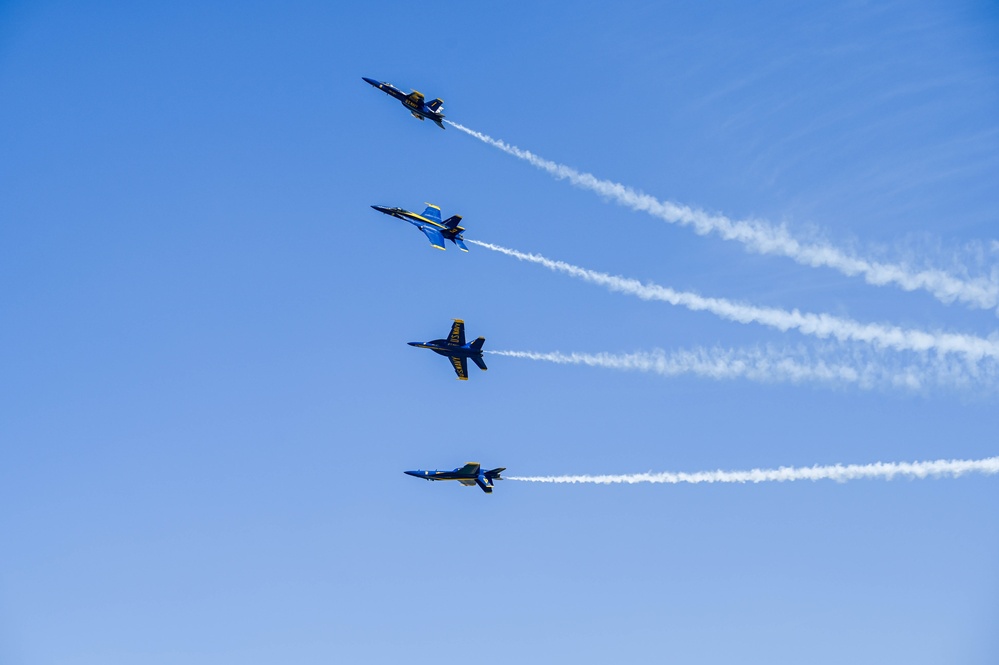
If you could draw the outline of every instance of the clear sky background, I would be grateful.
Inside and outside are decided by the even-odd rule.
[[[973,366],[986,378],[917,389],[677,377],[487,356],[490,370],[457,382],[446,360],[404,344],[443,336],[456,317],[490,349],[607,353],[704,348],[786,350],[860,363],[931,363],[934,357],[824,341],[621,295],[483,249],[435,251],[415,228],[369,209],[372,203],[420,210],[426,200],[465,218],[466,236],[710,296],[922,329],[996,336],[995,309],[976,309],[767,255],[606,202],[455,130],[415,121],[398,103],[360,81],[363,75],[443,98],[448,118],[552,159],[667,199],[739,219],[761,218],[864,256],[995,278],[999,256],[999,10],[990,2],[833,3],[794,9],[783,3],[213,3],[13,3],[0,5],[0,661],[5,664],[439,662],[442,658],[540,662],[996,663],[999,655],[999,481],[997,477],[711,486],[551,486],[505,481],[492,496],[452,483],[422,483],[401,473],[412,468],[452,468],[472,459],[514,475],[683,471],[993,456],[999,453],[999,390],[994,361]]]

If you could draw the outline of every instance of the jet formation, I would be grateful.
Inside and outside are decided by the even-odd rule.
[[[505,468],[499,468],[483,471],[480,464],[476,462],[468,462],[463,466],[450,471],[435,471],[416,470],[404,471],[405,474],[430,481],[456,480],[461,484],[467,486],[478,485],[485,493],[493,493],[493,480],[502,480],[500,475]]]
[[[428,239],[434,248],[446,250],[445,241],[449,240],[464,252],[469,252],[462,235],[465,229],[459,225],[463,217],[455,214],[443,221],[440,206],[427,203],[424,211],[420,214],[397,207],[371,205],[375,210],[410,223],[418,228]],[[472,360],[481,370],[487,370],[483,357],[484,337],[479,337],[470,343],[466,343],[463,319],[455,319],[447,338],[421,342],[409,342],[410,346],[427,349],[448,358],[459,380],[468,380],[468,359]],[[430,481],[455,480],[466,486],[478,485],[487,495],[493,493],[494,480],[501,480],[502,467],[483,471],[479,463],[471,462],[451,471],[405,470],[405,474]],[[413,116],[420,120],[429,119],[443,129],[443,101],[438,98],[426,103],[423,94],[415,90],[407,94],[390,84],[363,77],[364,81],[399,100]]]
[[[429,119],[437,124],[441,129],[445,129],[443,123],[444,115],[441,111],[443,107],[443,100],[438,98],[426,103],[425,98],[421,92],[414,90],[408,95],[392,85],[391,83],[382,82],[362,76],[364,81],[397,99],[409,110],[412,115],[421,121]]]
[[[425,234],[434,248],[445,250],[444,239],[451,240],[461,251],[468,252],[468,248],[463,241],[462,233],[465,229],[458,225],[462,218],[460,215],[454,215],[442,221],[441,210],[438,206],[427,203],[427,208],[420,214],[396,207],[390,207],[375,205],[370,206],[375,210],[408,222],[412,224]]]

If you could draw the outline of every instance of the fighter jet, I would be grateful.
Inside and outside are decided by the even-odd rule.
[[[421,215],[401,208],[372,205],[373,209],[411,223],[422,231],[436,249],[445,250],[444,239],[452,241],[461,251],[468,252],[468,247],[464,244],[462,234],[465,229],[459,226],[462,217],[456,214],[443,221],[442,220],[440,207],[427,203],[427,207]]]
[[[447,339],[439,339],[426,342],[408,342],[410,346],[429,349],[440,355],[448,357],[457,375],[459,380],[467,380],[467,362],[469,358],[482,370],[488,370],[482,358],[482,347],[485,341],[485,337],[479,337],[470,343],[465,343],[464,320],[455,319]]]
[[[385,83],[365,77],[361,77],[364,81],[401,101],[414,117],[422,121],[426,118],[436,123],[441,129],[445,129],[442,121],[445,116],[441,111],[443,106],[443,100],[437,98],[428,103],[424,102],[424,95],[420,92],[415,90],[408,95],[389,83]]]
[[[463,485],[468,486],[478,485],[485,493],[493,493],[493,480],[502,480],[500,474],[506,468],[497,468],[490,470],[482,471],[478,462],[470,462],[452,471],[430,471],[418,470],[404,471],[407,475],[432,481],[445,480],[456,480]]]

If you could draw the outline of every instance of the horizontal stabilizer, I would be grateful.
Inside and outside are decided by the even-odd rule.
[[[470,356],[474,363],[482,370],[486,370],[488,369],[483,360],[481,356]]]
[[[469,251],[467,247],[464,243],[462,238],[456,238],[458,237],[452,239],[455,244],[461,251],[465,252]]]
[[[479,337],[473,341],[470,345],[470,349],[477,351],[481,351],[485,341],[485,337]]]

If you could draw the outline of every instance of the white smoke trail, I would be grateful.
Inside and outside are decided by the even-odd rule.
[[[929,477],[957,477],[969,473],[992,475],[999,473],[999,456],[977,460],[942,460],[923,462],[880,462],[863,465],[841,465],[802,467],[782,467],[775,469],[755,469],[739,471],[716,470],[690,473],[678,472],[645,473],[614,475],[509,476],[507,480],[543,483],[570,484],[627,484],[650,483],[656,484],[751,483],[832,480],[839,482],[863,479],[885,479],[902,478],[923,479]]]
[[[984,358],[999,359],[999,336],[994,334],[988,339],[964,334],[924,331],[880,324],[862,323],[824,313],[817,314],[737,303],[725,299],[704,297],[691,292],[684,292],[651,283],[642,283],[637,280],[586,269],[570,264],[480,241],[466,240],[476,245],[526,261],[627,294],[647,300],[660,301],[698,311],[708,311],[722,318],[743,323],[756,323],[784,331],[795,329],[803,334],[824,338],[833,338],[839,341],[857,341],[897,350],[961,354],[974,362]]]
[[[904,264],[882,263],[850,255],[827,243],[804,243],[794,238],[784,226],[776,226],[760,220],[734,221],[722,215],[713,215],[704,211],[658,199],[621,184],[600,179],[595,176],[546,159],[451,121],[446,121],[457,129],[507,153],[525,161],[559,179],[565,179],[575,186],[595,192],[633,210],[644,212],[667,222],[691,227],[700,235],[715,233],[724,239],[740,242],[750,250],[763,254],[783,255],[807,266],[833,268],[848,276],[862,275],[866,282],[875,285],[894,284],[907,291],[925,290],[944,303],[959,301],[975,307],[987,309],[999,306],[999,273],[994,269],[991,278],[960,278],[938,269],[914,270]]]
[[[495,355],[561,364],[582,365],[629,371],[647,372],[669,377],[689,374],[719,380],[743,378],[761,382],[801,382],[808,381],[839,384],[858,384],[863,387],[871,387],[878,383],[884,383],[884,377],[875,377],[871,366],[860,369],[844,364],[827,363],[822,361],[814,363],[787,353],[779,353],[757,349],[735,350],[695,348],[667,353],[660,349],[649,352],[622,354],[599,353],[595,354],[550,352],[544,353],[503,350],[495,350],[487,352]],[[921,388],[920,376],[912,374],[894,377],[896,385],[914,389]]]
[[[887,365],[860,354],[844,357],[840,354],[835,361],[813,360],[805,350],[694,348],[668,352],[661,349],[627,354],[540,352],[501,350],[486,351],[495,355],[568,365],[581,365],[626,371],[638,371],[668,377],[691,375],[716,380],[742,379],[764,383],[813,383],[837,386],[855,386],[863,389],[886,388],[919,391],[936,385],[957,388],[974,388],[979,394],[994,393],[999,384],[999,365],[991,362],[979,367],[942,360],[906,365]]]
[[[581,365],[626,371],[638,371],[668,377],[691,375],[716,380],[742,379],[764,383],[812,383],[836,386],[854,386],[864,389],[899,389],[910,392],[923,391],[932,387],[972,390],[980,397],[995,394],[999,386],[999,363],[988,361],[977,364],[937,357],[931,359],[919,358],[911,364],[887,363],[882,358],[872,358],[870,353],[854,349],[852,353],[819,348],[819,352],[834,356],[832,360],[816,359],[804,347],[777,350],[769,348],[730,349],[701,347],[667,352],[661,349],[627,354],[540,352],[504,350],[486,351],[495,355],[568,365]]]

